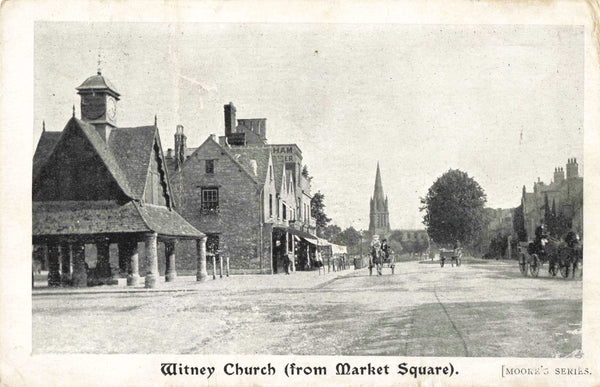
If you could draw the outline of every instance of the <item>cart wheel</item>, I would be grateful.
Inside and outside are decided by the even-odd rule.
[[[568,278],[570,273],[570,265],[568,264],[561,264],[560,271],[562,277],[564,278]]]
[[[526,277],[527,275],[528,269],[525,256],[522,253],[521,256],[519,260],[519,268],[522,275]]]
[[[533,253],[532,257],[532,261],[530,265],[530,272],[532,276],[533,277],[537,277],[539,273],[540,265],[539,259],[537,255]]]

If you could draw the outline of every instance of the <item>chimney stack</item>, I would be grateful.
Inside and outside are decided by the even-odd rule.
[[[236,109],[232,102],[228,104],[224,105],[224,112],[225,132],[225,136],[228,137],[232,134],[236,132]]]
[[[564,169],[561,167],[556,167],[554,173],[554,182],[557,183],[561,183],[563,180],[564,182]]]
[[[566,176],[567,174],[567,179],[570,179],[578,177],[578,164],[576,160],[576,158],[572,158],[568,159]]]

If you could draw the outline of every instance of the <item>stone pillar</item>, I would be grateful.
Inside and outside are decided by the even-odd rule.
[[[156,288],[159,276],[158,267],[157,244],[157,233],[153,233],[146,236],[145,240],[146,262],[146,266],[147,270],[145,280],[145,288]]]
[[[85,244],[77,242],[72,244],[73,271],[72,276],[72,286],[77,287],[87,287],[87,272],[85,264]]]
[[[295,272],[296,270],[295,262],[296,258],[296,252],[297,242],[294,237],[292,240],[292,253],[291,258],[292,272]]]
[[[229,256],[227,256],[226,259],[226,273],[227,277],[229,277],[230,267]]]
[[[125,275],[129,273],[128,266],[129,268],[129,251],[130,247],[127,241],[122,241],[118,243],[118,250],[119,272],[119,276]]]
[[[99,280],[109,280],[111,277],[109,242],[107,241],[100,242],[96,243],[97,251],[97,255],[96,274]]]
[[[212,270],[213,280],[216,279],[216,258],[214,254],[212,256]]]
[[[221,255],[219,255],[219,274],[220,278],[223,278],[223,261]]]
[[[139,282],[140,278],[139,271],[139,249],[137,240],[133,240],[128,242],[126,250],[127,252],[129,262],[128,263],[128,267],[127,286],[136,286]]]
[[[53,242],[48,244],[48,265],[49,269],[48,278],[48,287],[56,287],[60,286],[61,279],[60,268],[59,253],[59,249],[58,244]]]
[[[207,279],[206,262],[206,246],[207,236],[197,240],[197,281],[204,281]]]
[[[69,243],[61,243],[60,248],[61,270],[61,286],[71,286],[71,247]]]
[[[176,267],[175,245],[176,241],[174,240],[169,240],[164,243],[165,247],[166,263],[166,267],[165,278],[166,282],[170,282],[175,280],[177,276]]]

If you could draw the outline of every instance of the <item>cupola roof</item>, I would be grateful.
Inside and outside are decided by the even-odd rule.
[[[110,81],[101,74],[101,71],[98,71],[97,74],[92,76],[88,78],[78,87],[75,89],[80,91],[85,90],[109,90],[113,93],[118,97],[120,95]]]

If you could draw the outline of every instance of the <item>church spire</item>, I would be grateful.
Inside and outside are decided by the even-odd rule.
[[[374,192],[371,202],[370,209],[370,220],[369,231],[374,234],[384,235],[390,232],[388,203],[388,199],[384,194],[380,169],[379,162],[377,164]]]
[[[376,175],[373,198],[377,204],[383,204],[385,200],[382,184],[379,162],[378,161],[377,166]],[[379,207],[379,209],[384,209],[381,207]]]

